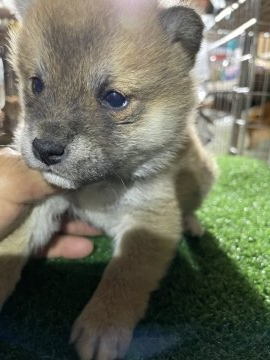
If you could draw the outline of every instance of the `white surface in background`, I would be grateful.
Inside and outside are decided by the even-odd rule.
[[[13,1],[11,0],[0,0],[0,5],[4,6],[9,7],[11,6]]]
[[[218,9],[226,7],[226,3],[225,0],[211,0],[212,3],[215,8],[220,8]]]

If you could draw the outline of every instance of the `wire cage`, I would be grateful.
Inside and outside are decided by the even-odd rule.
[[[13,133],[18,123],[19,104],[15,82],[15,75],[7,59],[9,54],[7,36],[8,28],[16,26],[17,23],[14,14],[9,9],[5,7],[2,1],[0,0],[0,147],[12,143]]]
[[[252,156],[265,160],[270,164],[270,0],[240,0],[227,2],[227,6],[217,14],[213,25],[207,32],[206,36],[208,43],[209,79],[206,84],[206,96],[201,106],[200,113],[202,117],[207,119],[207,128],[211,138],[208,146],[216,153],[227,153]]]

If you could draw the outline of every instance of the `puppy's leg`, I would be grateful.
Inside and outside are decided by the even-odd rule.
[[[20,278],[22,269],[29,257],[31,253],[41,246],[45,246],[51,238],[52,234],[59,230],[61,215],[68,209],[69,203],[63,196],[54,196],[35,206],[23,223],[13,232],[3,240],[0,243],[0,310],[5,301],[12,292]]]
[[[20,278],[22,269],[28,259],[30,252],[30,244],[29,240],[31,235],[31,225],[30,227],[31,218],[29,217],[16,230],[0,242],[0,310],[6,300],[11,294]]]
[[[204,231],[195,213],[195,212],[201,205],[203,201],[209,192],[217,176],[217,167],[215,162],[211,155],[209,154],[201,143],[195,131],[191,128],[190,138],[187,147],[181,157],[181,163],[176,178],[176,192],[180,207],[183,214],[183,231],[193,236],[201,237]]]
[[[71,342],[75,342],[77,352],[82,360],[89,360],[94,357],[98,360],[109,360],[123,357],[129,346],[134,328],[146,311],[151,292],[157,288],[160,280],[164,275],[173,256],[180,236],[180,215],[178,209],[173,212],[167,211],[163,208],[165,213],[158,217],[153,217],[151,224],[145,213],[145,222],[142,227],[137,226],[125,232],[119,241],[115,254],[104,273],[102,280],[90,302],[88,303],[75,323],[71,337]],[[145,229],[147,222],[149,231]]]
[[[200,182],[200,171],[197,169],[182,169],[178,174],[176,181],[177,181],[176,186],[178,201],[183,213],[183,217],[182,224],[184,233],[186,233],[192,236],[199,237],[203,235],[204,231],[197,216],[195,212],[201,205],[206,194],[211,187],[212,179],[212,174],[208,172],[208,168],[204,171],[209,174],[209,179],[205,179],[205,182]],[[204,174],[204,178],[206,178],[206,174]]]
[[[134,230],[126,233],[121,241],[121,247],[118,255],[113,258],[105,271],[102,280],[93,297],[75,323],[72,334],[71,342],[76,342],[76,348],[82,360],[91,360],[95,354],[98,360],[107,360],[111,359],[122,358],[126,352],[132,337],[133,330],[137,323],[143,316],[146,310],[149,299],[150,293],[157,288],[159,281],[164,275],[168,264],[173,256],[176,244],[176,239],[169,239],[142,229]]]
[[[183,232],[189,235],[196,237],[202,237],[204,233],[204,230],[199,220],[196,215],[197,214],[191,213],[193,214],[183,216]]]

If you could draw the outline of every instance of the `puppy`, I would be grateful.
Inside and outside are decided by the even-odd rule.
[[[13,143],[12,142],[13,135],[15,130],[18,125],[20,111],[20,107],[19,100],[17,96],[7,96],[5,100],[5,105],[0,113],[0,128],[2,128],[3,135],[0,137],[0,141],[1,145],[5,145]]]
[[[12,62],[18,77],[22,111],[21,115],[23,124],[17,133],[16,144],[27,164],[32,168],[41,171],[48,182],[68,190],[64,195],[54,196],[36,205],[20,227],[3,239],[0,249],[0,259],[12,255],[19,260],[1,263],[0,300],[2,305],[20,277],[22,267],[31,253],[48,242],[54,232],[59,231],[61,215],[68,211],[101,229],[112,238],[114,249],[113,255],[93,296],[76,321],[71,334],[71,342],[75,344],[80,359],[89,360],[93,358],[105,360],[120,358],[126,354],[135,326],[145,313],[151,292],[156,289],[175,253],[181,232],[185,230],[200,236],[202,229],[194,213],[210,189],[215,178],[216,166],[199,141],[193,123],[196,98],[190,73],[201,43],[203,28],[201,19],[192,9],[180,6],[167,9],[161,8],[156,1],[132,0],[16,0],[16,4],[21,20],[21,28],[11,36]]]
[[[263,105],[250,108],[247,112],[247,132],[249,141],[248,145],[248,149],[254,149],[256,148],[265,141],[270,138],[270,102],[268,101],[263,104]]]

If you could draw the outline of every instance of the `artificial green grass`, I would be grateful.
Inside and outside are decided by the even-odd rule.
[[[138,326],[127,359],[188,360],[270,360],[270,171],[265,164],[251,159],[232,157],[219,158],[221,176],[213,191],[198,214],[207,231],[202,239],[183,239],[179,246],[179,251],[170,269],[159,290],[153,293],[147,316]],[[22,279],[17,289],[4,308],[0,320],[0,360],[73,360],[77,358],[71,347],[67,346],[71,325],[96,288],[110,255],[110,246],[107,239],[100,238],[95,241],[96,250],[92,256],[82,261],[33,261],[25,268]]]

